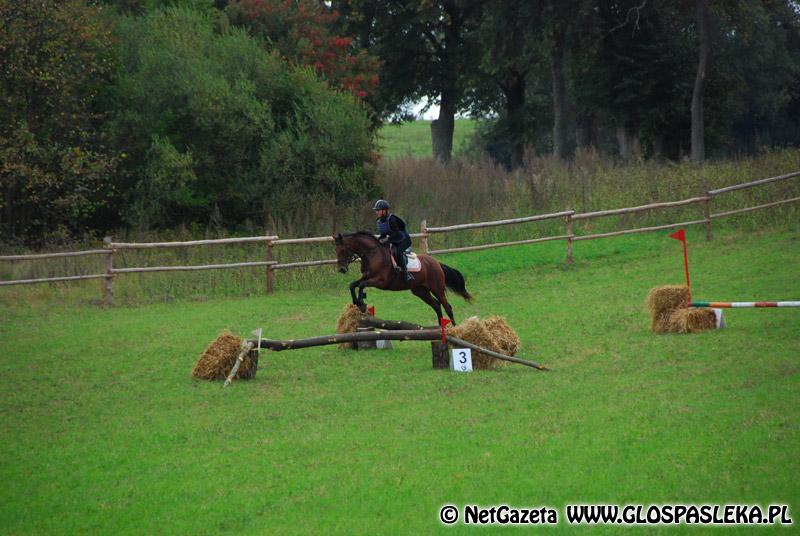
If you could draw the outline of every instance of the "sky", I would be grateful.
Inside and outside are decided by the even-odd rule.
[[[438,118],[439,110],[439,105],[433,105],[426,111],[422,117],[422,119],[429,120],[433,120]],[[422,109],[427,102],[427,99],[423,99],[412,106],[412,109],[415,114],[419,115]]]

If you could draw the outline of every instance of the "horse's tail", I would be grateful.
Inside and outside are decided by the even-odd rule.
[[[459,271],[444,264],[440,263],[445,275],[445,281],[446,287],[464,298],[467,302],[471,302],[472,298],[473,298],[467,290],[465,286],[465,280],[463,276]]]

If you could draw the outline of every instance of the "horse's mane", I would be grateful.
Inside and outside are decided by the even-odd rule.
[[[373,242],[377,242],[379,240],[375,236],[373,232],[368,231],[364,230],[358,230],[358,231],[341,234],[346,237],[353,236],[362,236],[371,238]]]

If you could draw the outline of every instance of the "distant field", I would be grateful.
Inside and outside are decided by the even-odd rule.
[[[430,127],[431,122],[423,119],[398,125],[386,125],[379,132],[378,142],[381,147],[381,154],[386,158],[392,158],[408,156],[415,158],[428,158],[432,156],[432,145]],[[454,132],[453,149],[455,153],[459,152],[463,145],[475,130],[476,122],[470,119],[456,119]]]
[[[475,304],[453,298],[457,318],[503,314],[523,339],[520,355],[553,367],[545,373],[518,366],[461,375],[432,369],[428,343],[397,342],[393,351],[354,352],[328,347],[263,354],[256,380],[236,382],[224,392],[219,384],[193,380],[189,373],[202,349],[226,327],[242,335],[259,326],[273,339],[330,334],[348,297],[345,275],[332,284],[262,296],[103,309],[70,301],[37,304],[0,302],[0,416],[0,534],[420,534],[465,532],[468,526],[442,527],[437,516],[442,504],[549,506],[562,511],[568,503],[635,504],[692,503],[787,504],[796,524],[800,519],[800,309],[747,309],[726,311],[728,329],[693,335],[653,335],[643,301],[651,286],[684,281],[681,248],[665,232],[581,243],[574,269],[563,267],[563,244],[548,243],[441,257],[464,273]],[[766,233],[720,233],[708,244],[698,228],[688,234],[696,300],[799,300],[800,235],[795,227]],[[379,316],[430,324],[433,311],[408,293],[368,292]],[[725,534],[752,534],[753,527],[725,528]],[[662,526],[656,532],[698,532]]]

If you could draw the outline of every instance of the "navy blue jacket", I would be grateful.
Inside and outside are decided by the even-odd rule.
[[[401,218],[394,214],[390,214],[385,218],[379,218],[377,221],[378,230],[381,238],[388,237],[390,242],[398,244],[407,240],[410,246],[410,236],[407,231],[405,222]]]

